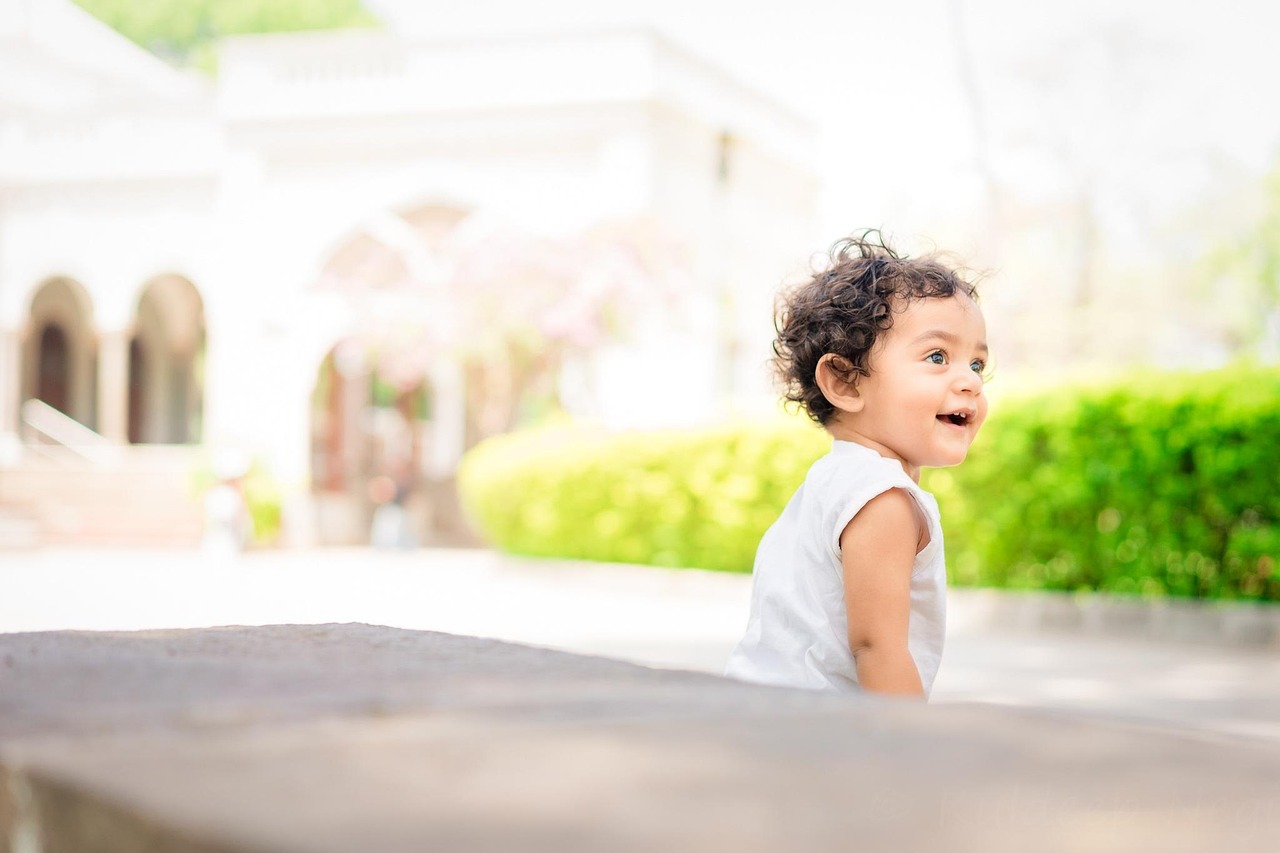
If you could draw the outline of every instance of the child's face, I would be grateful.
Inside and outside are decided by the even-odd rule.
[[[834,437],[855,441],[901,461],[909,474],[918,479],[920,467],[948,467],[962,462],[988,411],[982,377],[988,356],[985,321],[976,303],[964,294],[949,297],[916,299],[895,316],[892,328],[880,338],[868,361],[870,375],[858,379],[852,409],[839,412]]]

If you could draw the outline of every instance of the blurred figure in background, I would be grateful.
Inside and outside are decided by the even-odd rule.
[[[395,475],[382,474],[370,480],[367,488],[369,497],[375,506],[371,524],[370,543],[377,549],[412,549],[418,544],[411,527],[405,505],[409,491],[409,480],[407,466],[401,465],[395,469]]]
[[[252,535],[252,521],[243,492],[243,480],[250,467],[248,458],[241,451],[225,450],[214,456],[212,468],[217,482],[204,496],[204,525],[203,548],[209,555],[222,556],[238,555],[248,544]]]

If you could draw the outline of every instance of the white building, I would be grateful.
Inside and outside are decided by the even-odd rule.
[[[453,228],[495,218],[545,233],[570,234],[609,219],[656,222],[689,245],[692,285],[675,316],[650,311],[633,343],[604,354],[593,368],[606,392],[577,396],[582,415],[635,427],[704,420],[771,401],[764,373],[772,294],[811,249],[817,184],[811,165],[811,130],[796,116],[645,30],[491,40],[408,42],[378,30],[236,38],[223,44],[217,83],[173,70],[63,0],[6,0],[0,6],[0,514],[26,517],[51,539],[191,538],[198,530],[198,494],[186,484],[210,453],[229,447],[254,456],[280,486],[287,542],[359,541],[368,529],[367,477],[374,471],[367,370],[339,346],[353,334],[350,303],[319,284],[335,272],[373,287],[395,273],[429,278],[434,251]],[[448,497],[453,469],[469,440],[464,422],[466,383],[458,366],[443,359],[423,371],[432,403],[414,427],[413,481],[438,536],[458,530]],[[452,296],[444,289],[431,297],[446,317]],[[625,380],[626,395],[607,394]]]

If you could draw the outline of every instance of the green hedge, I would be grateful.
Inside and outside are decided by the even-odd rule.
[[[463,505],[479,528],[501,549],[520,554],[750,572],[757,542],[803,479],[809,465],[824,452],[830,441],[817,427],[781,422],[739,425],[707,430],[603,435],[592,431],[563,428],[500,437],[482,443],[467,454],[458,474]]]
[[[958,468],[926,472],[924,486],[936,494],[942,507],[952,582],[964,585],[1280,600],[1280,370],[1240,366],[1206,374],[1141,374],[1100,387],[1055,389],[1036,395],[1000,400],[967,462]],[[481,444],[467,455],[459,475],[463,501],[478,526],[498,547],[520,554],[749,571],[758,538],[781,510],[811,464],[830,444],[825,433],[798,420],[689,432],[607,435],[565,428],[508,436]]]
[[[1096,388],[1059,388],[999,404],[963,467],[928,472],[927,487],[936,494],[943,509],[951,576],[957,584],[1060,590],[1100,590],[1148,595],[1280,600],[1280,370],[1240,366],[1207,373],[1138,374]]]

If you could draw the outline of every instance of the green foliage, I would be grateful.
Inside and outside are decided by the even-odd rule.
[[[1241,366],[1209,373],[1138,374],[1121,383],[1086,389],[1057,389],[1000,405],[962,467],[928,472],[925,485],[938,497],[945,521],[949,567],[954,582],[987,586],[1065,590],[1097,590],[1145,595],[1280,600],[1280,489],[1280,370]]]
[[[924,486],[937,495],[942,509],[951,579],[965,585],[1280,601],[1280,369],[1240,366],[1202,374],[1141,374],[1104,387],[1056,389],[999,404],[963,467],[925,472]],[[481,444],[465,457],[459,477],[463,500],[473,519],[498,547],[520,554],[749,571],[760,535],[777,516],[813,461],[830,446],[826,433],[798,421],[743,425],[712,430],[606,436],[566,427],[504,436]]]
[[[263,468],[255,465],[246,477],[243,484],[243,494],[252,524],[252,543],[261,546],[275,545],[281,531],[282,497],[279,485]]]
[[[802,481],[809,465],[829,447],[830,438],[818,428],[781,421],[702,430],[604,435],[580,429],[560,428],[503,436],[486,441],[467,454],[459,473],[460,492],[469,514],[497,546],[512,553],[750,572],[758,540]]]
[[[376,25],[378,20],[364,9],[358,0],[148,0],[74,0],[78,5],[139,45],[176,64],[192,66],[211,73],[215,67],[214,43],[220,36],[240,34],[286,32]]]

